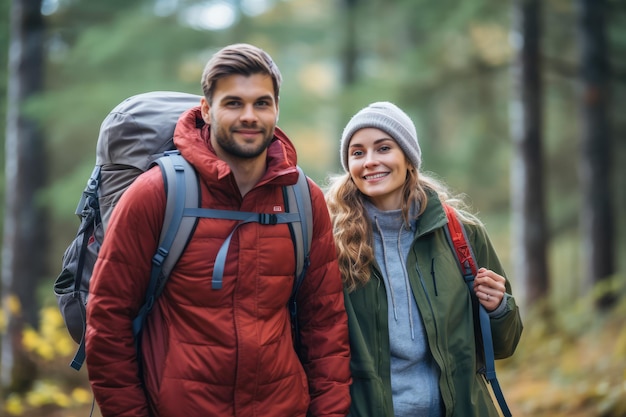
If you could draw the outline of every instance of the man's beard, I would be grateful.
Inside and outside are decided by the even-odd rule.
[[[251,147],[246,145],[242,145],[236,142],[233,137],[233,133],[220,128],[211,130],[217,143],[223,151],[233,157],[241,159],[252,159],[257,157],[263,153],[268,147],[274,136],[274,128],[268,133],[265,129],[261,129],[261,134],[264,134],[264,139],[260,144],[255,147]]]

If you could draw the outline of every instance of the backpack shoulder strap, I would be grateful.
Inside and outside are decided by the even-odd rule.
[[[477,264],[471,246],[468,241],[465,229],[463,225],[458,219],[454,209],[449,205],[442,203],[445,212],[448,220],[447,227],[444,228],[448,242],[455,254],[460,269],[464,279],[469,289],[471,296],[475,299],[475,294],[473,290],[473,284],[474,278],[477,272]],[[490,318],[486,310],[481,304],[477,302],[485,364],[484,376],[488,383],[491,383],[493,391],[504,417],[511,417],[511,413],[509,409],[496,376],[495,367],[495,359],[491,329]]]
[[[178,150],[166,152],[154,162],[161,168],[167,197],[165,214],[158,248],[152,260],[152,266],[150,280],[144,303],[137,317],[133,322],[133,330],[136,342],[146,317],[152,308],[155,300],[160,295],[173,268],[182,254],[197,223],[197,217],[183,217],[185,207],[198,207],[200,200],[197,175],[194,168],[182,157]]]
[[[164,221],[159,243],[160,248],[170,249],[163,262],[162,267],[162,276],[168,277],[184,250],[197,222],[197,218],[183,216],[184,207],[199,207],[200,199],[197,174],[192,165],[176,151],[167,151],[157,162],[161,168],[166,189],[167,200]],[[162,292],[165,281],[156,287],[157,297]]]
[[[292,329],[295,341],[296,351],[299,352],[300,346],[300,335],[297,314],[297,293],[306,275],[310,260],[309,258],[312,239],[313,220],[312,217],[312,207],[310,190],[307,178],[302,169],[298,165],[298,180],[295,185],[284,187],[285,202],[286,208],[290,213],[297,212],[300,219],[296,222],[299,226],[289,223],[290,230],[292,235],[296,260],[296,268],[294,284],[289,302],[289,308],[291,319]]]
[[[470,284],[473,280],[477,272],[477,267],[472,249],[468,242],[464,227],[457,217],[454,209],[447,204],[443,203],[442,204],[448,220],[447,228],[445,228],[446,236],[449,241],[451,247],[455,253],[460,268],[466,283]]]
[[[284,189],[287,211],[293,213],[298,213],[299,217],[298,223],[300,227],[294,227],[293,223],[289,223],[293,237],[296,257],[296,281],[294,284],[294,294],[296,293],[301,284],[307,269],[309,262],[309,255],[312,239],[312,229],[313,225],[312,214],[312,206],[309,186],[307,178],[302,169],[298,166],[299,177],[297,183],[292,186],[288,186]]]

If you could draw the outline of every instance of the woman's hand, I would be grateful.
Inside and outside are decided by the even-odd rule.
[[[474,280],[474,291],[480,303],[489,311],[495,310],[500,304],[506,291],[505,282],[505,278],[491,270],[484,268],[480,268]]]

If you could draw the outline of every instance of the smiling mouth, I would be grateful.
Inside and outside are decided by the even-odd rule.
[[[262,133],[258,130],[238,130],[234,132],[243,135],[256,135]]]
[[[364,179],[367,180],[377,179],[382,178],[388,175],[388,173],[378,173],[376,174],[368,175],[364,176]]]

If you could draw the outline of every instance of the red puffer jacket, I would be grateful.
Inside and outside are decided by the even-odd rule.
[[[346,416],[350,405],[349,388],[350,380],[348,335],[342,288],[329,217],[321,190],[310,180],[314,221],[310,268],[298,296],[302,343],[302,363],[294,351],[287,303],[293,284],[295,265],[293,245],[288,226],[250,223],[239,226],[231,241],[221,290],[212,290],[210,281],[217,251],[235,225],[235,221],[219,219],[200,219],[192,239],[171,275],[146,324],[142,341],[144,364],[145,393],[137,374],[138,370],[131,327],[146,291],[152,257],[156,248],[164,214],[165,196],[160,170],[154,168],[139,177],[122,197],[112,216],[92,280],[88,307],[87,362],[90,382],[103,416],[127,417],[286,416]],[[227,164],[216,157],[209,144],[207,126],[196,127],[199,109],[193,109],[183,115],[176,128],[175,141],[183,156],[195,166],[201,178],[202,206],[256,212],[272,212],[284,210],[282,186],[295,183],[297,178],[295,149],[285,134],[278,129],[268,150],[266,175],[242,198]]]

